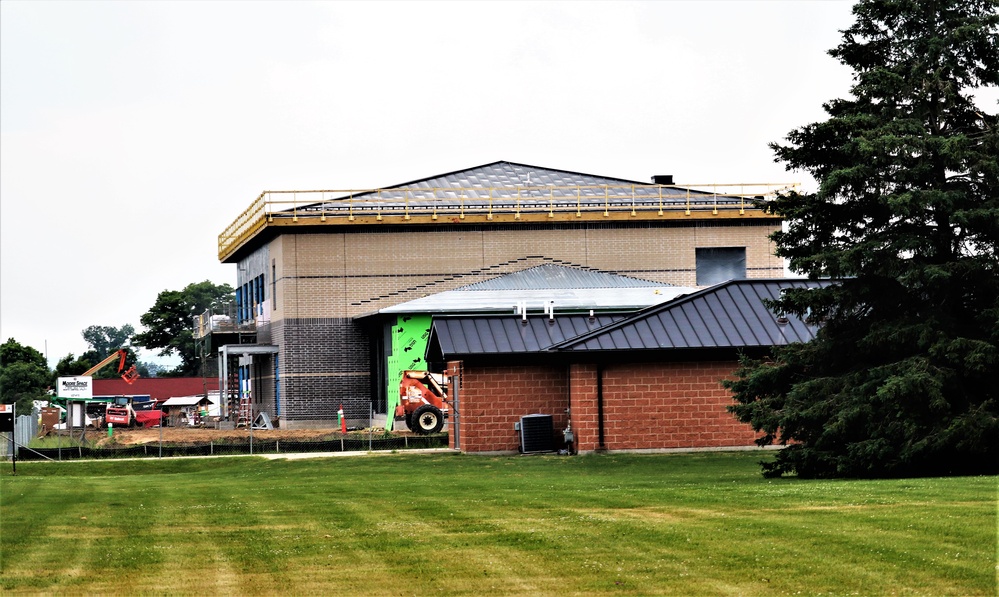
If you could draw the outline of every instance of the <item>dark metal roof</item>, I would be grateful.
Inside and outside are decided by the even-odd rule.
[[[524,270],[504,275],[485,281],[460,287],[456,291],[515,290],[560,289],[630,288],[645,288],[669,286],[672,285],[596,271],[550,264],[545,264]]]
[[[810,341],[818,328],[792,316],[781,320],[765,306],[765,301],[779,298],[782,290],[788,288],[816,288],[826,286],[832,282],[795,279],[746,279],[729,281],[648,309],[599,330],[570,339],[551,348],[564,351],[609,351],[634,350],[768,347]]]
[[[778,298],[784,288],[814,288],[826,286],[833,282],[795,279],[752,279],[729,281],[629,315],[598,315],[594,320],[584,315],[556,315],[551,325],[546,317],[529,317],[525,325],[519,316],[434,317],[427,360],[437,361],[480,355],[548,354],[611,351],[650,351],[684,349],[722,349],[763,348],[811,340],[818,328],[794,317],[779,320],[765,305],[764,300]]]
[[[434,317],[428,342],[427,357],[429,361],[442,361],[457,355],[465,356],[534,353],[544,351],[556,344],[610,324],[625,317],[625,314],[599,314],[591,318],[586,315],[556,315],[554,319],[538,316],[530,316],[525,320],[520,316],[484,316],[462,317]]]

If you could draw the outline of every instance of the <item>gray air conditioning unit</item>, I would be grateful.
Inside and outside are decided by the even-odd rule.
[[[555,450],[553,438],[553,419],[552,415],[536,414],[521,417],[519,426],[520,432],[520,443],[519,452],[524,453],[550,452]]]

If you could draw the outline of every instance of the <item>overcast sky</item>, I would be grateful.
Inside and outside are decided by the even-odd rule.
[[[652,174],[673,174],[678,183],[811,181],[774,163],[766,143],[782,139],[791,129],[823,118],[822,101],[847,95],[852,73],[826,54],[852,20],[849,1],[582,3],[502,2],[388,3],[306,2],[33,2],[2,0],[0,10],[0,335],[46,351],[50,362],[87,350],[80,331],[91,325],[136,326],[161,291],[204,280],[235,285],[236,267],[217,262],[217,235],[263,190],[379,187],[500,160],[648,181]]]

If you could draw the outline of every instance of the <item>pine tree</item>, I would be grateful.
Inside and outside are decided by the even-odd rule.
[[[999,472],[999,177],[999,117],[976,107],[972,94],[981,87],[999,85],[999,3],[995,0],[866,0],[853,7],[856,20],[830,54],[855,71],[851,96],[824,104],[829,119],[793,130],[784,143],[772,144],[777,160],[792,170],[807,170],[819,183],[817,192],[787,194],[767,206],[787,219],[787,229],[773,235],[778,255],[788,259],[791,269],[812,278],[834,278],[840,283],[821,290],[789,292],[773,304],[774,311],[810,318],[822,326],[814,342],[780,348],[766,361],[745,360],[733,383],[736,416],[764,433],[760,444],[787,443],[774,462],[764,464],[765,475],[797,474],[802,477],[935,475]]]

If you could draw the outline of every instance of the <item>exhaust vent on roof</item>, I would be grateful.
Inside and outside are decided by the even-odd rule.
[[[673,185],[673,175],[654,175],[652,178],[653,183],[659,185]]]

